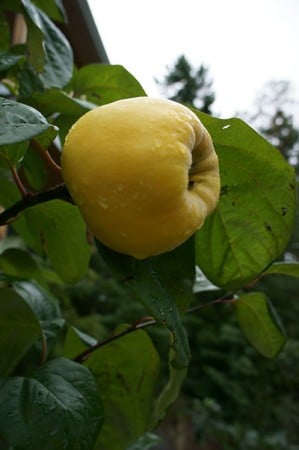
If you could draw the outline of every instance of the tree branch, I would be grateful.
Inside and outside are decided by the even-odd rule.
[[[26,209],[39,204],[47,202],[51,200],[58,199],[73,203],[73,201],[64,183],[63,183],[49,189],[46,191],[35,194],[27,193],[25,197],[20,200],[10,207],[4,210],[0,215],[0,226],[9,224],[16,219],[18,215]]]

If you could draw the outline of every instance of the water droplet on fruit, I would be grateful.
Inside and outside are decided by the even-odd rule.
[[[107,199],[100,197],[99,196],[98,201],[99,206],[103,208],[103,209],[107,209],[108,208]]]

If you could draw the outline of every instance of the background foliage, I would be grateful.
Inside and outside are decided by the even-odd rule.
[[[292,235],[296,211],[296,183],[294,171],[279,151],[240,119],[218,119],[196,109],[192,97],[207,86],[207,94],[199,95],[208,114],[214,98],[210,83],[204,84],[207,70],[202,67],[194,73],[185,58],[180,58],[176,67],[192,88],[191,96],[184,98],[185,88],[178,91],[179,101],[189,102],[211,134],[220,162],[222,189],[218,207],[195,236],[174,251],[142,261],[112,252],[86,233],[86,225],[64,186],[59,165],[65,135],[72,124],[90,108],[122,98],[146,95],[138,81],[121,66],[92,64],[79,69],[74,67],[71,47],[55,23],[66,18],[60,1],[4,0],[0,6],[1,19],[0,62],[1,87],[0,114],[0,202],[4,209],[0,216],[2,235],[0,246],[0,448],[7,450],[63,449],[76,450],[134,450],[166,447],[174,432],[172,448],[191,448],[190,435],[203,448],[278,448],[295,450],[298,440],[295,392],[297,388],[295,370],[299,355],[297,329],[295,325],[298,264],[287,262],[284,253]],[[24,42],[15,42],[13,33],[14,13],[22,13],[28,33]],[[296,232],[287,251],[296,259]],[[168,76],[167,83],[180,83],[180,78]],[[162,445],[156,431],[168,438]],[[177,401],[180,409],[171,407]]]

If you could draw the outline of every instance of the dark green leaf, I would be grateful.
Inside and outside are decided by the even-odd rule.
[[[34,313],[22,297],[12,290],[8,288],[2,288],[0,291],[0,376],[5,376],[9,374],[29,349],[38,339],[42,337],[42,331],[39,323]]]
[[[0,434],[13,446],[27,450],[91,450],[102,423],[103,413],[98,391],[93,378],[88,369],[74,362],[61,358],[50,361],[34,373],[30,378],[18,377],[0,380]]]
[[[40,242],[41,248],[49,257],[54,267],[62,279],[67,282],[73,282],[81,278],[86,272],[88,267],[90,255],[90,247],[87,242],[86,231],[86,226],[76,206],[60,200],[55,200],[35,206],[27,210],[24,214],[33,237]]]
[[[299,277],[299,263],[293,262],[278,262],[273,264],[272,264],[267,270],[263,272],[262,276],[266,275],[270,275],[274,274],[290,276],[295,277]]]
[[[62,317],[58,302],[50,293],[36,283],[34,282],[14,282],[13,285],[14,290],[25,300],[35,314],[38,319],[46,341],[48,353],[55,343],[58,335],[64,324],[64,320]]]
[[[48,123],[46,119],[38,111],[31,107],[24,104],[9,100],[0,97],[0,146],[8,145],[25,141],[41,134],[49,132],[55,137],[56,131],[52,125]]]
[[[294,223],[295,205],[295,184],[294,171],[275,148],[268,143],[252,129],[239,119],[223,120],[197,113],[211,134],[219,158],[221,177],[221,195],[219,203],[215,211],[206,221],[203,227],[196,235],[196,261],[206,275],[214,284],[231,289],[239,288],[259,275],[267,266],[281,255],[291,235]]]
[[[32,257],[29,252],[21,249],[15,248],[9,248],[3,252],[0,256],[0,268],[5,274],[18,279],[28,279],[26,280],[34,279],[41,283],[43,282],[43,276],[41,271],[38,265]]]
[[[0,48],[8,51],[10,46],[10,31],[8,22],[6,16],[1,11],[0,14],[0,31],[1,29],[0,36]],[[0,7],[1,9],[1,4]]]
[[[48,16],[53,20],[56,21],[67,21],[67,19],[62,0],[33,0],[33,3],[41,9]]]
[[[150,338],[142,329],[133,333],[124,336],[100,348],[89,357],[84,364],[92,371],[102,396],[105,415],[105,423],[93,450],[116,450],[123,449],[147,431],[147,426],[151,410],[151,405],[159,369],[159,356]],[[82,351],[82,341],[77,337],[78,353]],[[73,335],[71,350],[72,353],[75,348]],[[66,353],[70,353],[69,349],[65,348]],[[120,332],[122,328],[115,331]]]
[[[18,80],[19,84],[19,100],[28,103],[28,100],[30,100],[31,96],[38,92],[43,92],[44,88],[42,83],[38,75],[34,70],[32,66],[26,60],[21,70],[17,72],[16,76]]]
[[[155,270],[157,273],[161,284],[169,293],[174,300],[177,306],[180,310],[185,311],[193,300],[193,287],[195,279],[195,266],[194,243],[194,239],[192,238],[172,251],[164,253],[153,258],[152,259]]]
[[[119,254],[109,249],[97,241],[96,242],[99,252],[104,260],[117,277],[127,282],[130,288],[135,294],[137,298],[145,307],[148,311],[150,315],[154,317],[158,324],[165,325],[173,334],[173,345],[176,355],[172,363],[175,367],[180,368],[187,367],[190,356],[190,351],[186,332],[183,326],[173,297],[170,291],[168,291],[168,283],[163,284],[163,276],[165,276],[165,272],[163,272],[161,281],[159,271],[159,257],[149,258],[141,261],[128,256]],[[175,257],[175,250],[172,257]]]
[[[157,445],[161,445],[163,441],[162,441],[161,437],[152,433],[146,433],[146,434],[140,437],[137,442],[130,446],[127,450],[148,450],[156,448]]]
[[[41,24],[39,18],[39,14],[33,3],[29,0],[21,0],[24,6],[25,10],[28,15],[26,23],[27,29],[27,34],[26,45],[28,53],[27,59],[29,64],[30,64],[37,74],[39,74],[43,71],[45,64],[45,53],[44,38],[44,34],[41,28]],[[28,20],[29,17],[32,20]]]
[[[256,292],[243,295],[234,303],[240,327],[245,336],[251,344],[260,353],[264,356],[270,358],[276,357],[283,347],[285,343],[285,337],[283,333],[281,325],[274,311],[272,306],[266,296],[260,292]]]
[[[49,18],[45,13],[35,6],[28,0],[22,0],[23,5],[27,15],[29,29],[33,35],[33,39],[30,41],[36,45],[40,42],[40,36],[37,36],[38,33],[42,35],[42,46],[43,56],[40,48],[35,49],[33,57],[35,62],[32,59],[31,63],[34,63],[37,71],[40,72],[40,78],[45,88],[50,88],[52,87],[61,88],[65,86],[71,78],[73,67],[73,57],[72,50],[69,43],[63,34]],[[41,58],[44,56],[44,64]]]
[[[28,147],[28,141],[22,141],[24,142],[20,142],[13,144],[2,146],[0,148],[0,157],[5,158],[14,166],[16,165],[23,160],[25,154],[26,154]]]
[[[109,103],[120,99],[147,95],[139,83],[124,67],[118,65],[92,64],[83,67],[74,74],[72,86],[76,97],[84,96],[87,100],[99,105]]]
[[[1,50],[0,55],[0,72],[3,71],[5,71],[11,67],[19,63],[20,60],[24,59],[24,57],[25,56],[16,54],[3,52]]]

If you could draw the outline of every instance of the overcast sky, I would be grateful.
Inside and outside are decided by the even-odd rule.
[[[166,72],[166,67],[171,66],[179,55],[184,54],[195,67],[203,63],[209,67],[210,74],[214,81],[213,87],[217,96],[213,109],[220,117],[227,117],[251,108],[258,93],[267,81],[284,79],[292,81],[294,89],[294,98],[299,99],[299,0],[137,0],[88,0],[111,64],[120,64],[127,68],[142,84],[148,95],[161,96],[161,92],[154,81],[154,78],[162,79]]]

